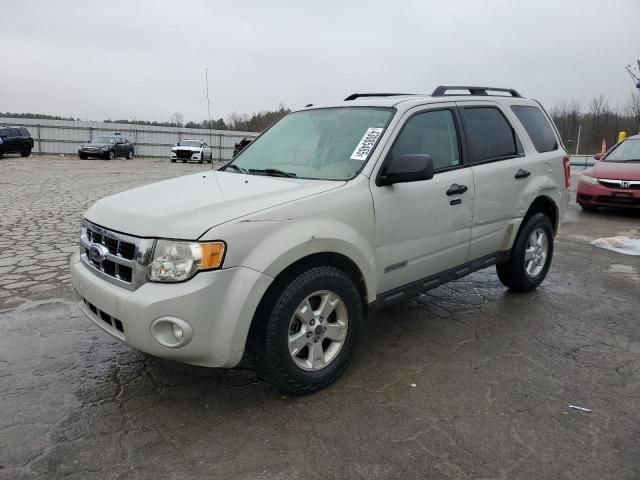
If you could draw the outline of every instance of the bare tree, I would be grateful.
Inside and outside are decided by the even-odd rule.
[[[551,110],[551,114],[565,144],[569,147],[575,147],[577,140],[577,134],[581,119],[580,105],[578,101],[572,99],[568,101],[562,101],[556,104]]]
[[[628,116],[632,119],[634,128],[633,132],[628,132],[632,134],[640,133],[640,93],[633,92],[627,101],[625,105],[625,111]]]
[[[590,104],[589,117],[590,115],[592,129],[591,134],[591,140],[594,145],[603,139],[597,137],[602,137],[602,128],[603,124],[612,113],[608,102],[602,93],[598,97],[594,97]]]
[[[184,123],[184,118],[182,113],[178,112],[174,112],[169,118],[169,122],[176,125],[177,126],[182,127]]]

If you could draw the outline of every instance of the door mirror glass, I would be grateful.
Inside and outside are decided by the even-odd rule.
[[[601,160],[604,155],[603,153],[597,153],[594,155],[594,159],[598,161]]]
[[[395,157],[391,157],[387,164],[383,173],[378,180],[378,186],[389,185],[397,183],[403,183],[420,181],[432,179],[434,175],[434,169],[432,157],[428,154],[406,154]]]

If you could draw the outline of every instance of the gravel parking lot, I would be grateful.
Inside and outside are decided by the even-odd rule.
[[[0,478],[191,478],[258,479],[321,478],[414,479],[640,479],[640,321],[640,259],[591,247],[591,239],[619,234],[640,237],[640,214],[607,212],[585,213],[573,203],[557,238],[554,263],[545,283],[535,293],[516,295],[506,291],[490,268],[372,316],[364,334],[354,364],[336,384],[314,396],[285,398],[248,371],[212,370],[175,364],[145,356],[114,340],[84,318],[75,304],[68,273],[68,257],[77,247],[81,214],[95,200],[118,191],[212,167],[148,159],[85,162],[71,157],[7,157],[0,159]],[[569,409],[570,403],[592,409],[591,413]]]

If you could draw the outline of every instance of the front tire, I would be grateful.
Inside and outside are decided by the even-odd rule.
[[[552,224],[547,216],[542,213],[537,213],[528,219],[521,229],[514,243],[510,258],[507,262],[496,265],[497,274],[501,282],[511,290],[519,292],[528,292],[537,288],[542,282],[546,276],[551,264],[554,250],[554,237]]]
[[[79,158],[83,160],[85,160],[89,157],[87,155],[83,154],[79,154]]]
[[[114,150],[110,150],[107,155],[106,158],[109,160],[114,160],[115,158],[115,154]]]
[[[364,315],[362,298],[353,280],[343,271],[335,267],[319,266],[298,274],[276,292],[273,307],[265,312],[267,316],[257,346],[259,350],[257,368],[260,375],[282,393],[295,395],[308,394],[328,386],[337,379],[348,366],[355,350],[360,328]]]

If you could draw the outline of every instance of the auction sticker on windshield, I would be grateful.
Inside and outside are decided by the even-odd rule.
[[[364,135],[355,149],[350,158],[350,159],[354,160],[365,161],[371,151],[375,145],[377,140],[381,134],[384,128],[369,128]]]

